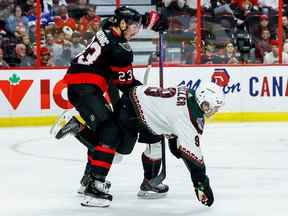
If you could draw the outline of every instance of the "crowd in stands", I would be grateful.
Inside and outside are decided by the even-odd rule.
[[[197,19],[197,0],[162,0],[169,20],[169,28],[166,38],[166,46],[167,50],[166,61],[175,63],[192,64],[197,63],[204,64],[229,64],[252,63],[260,64],[264,63],[271,64],[278,63],[279,46],[283,44],[282,62],[288,64],[288,0],[283,0],[284,4],[282,21],[283,29],[282,41],[280,41],[278,31],[278,0],[201,0],[201,20]],[[101,17],[97,15],[96,5],[90,4],[89,0],[41,0],[41,33],[40,46],[36,46],[36,19],[37,9],[36,0],[0,0],[0,67],[29,66],[68,66],[72,58],[83,50],[100,27]],[[196,23],[199,21],[201,22],[201,46],[200,61],[196,62],[196,42],[197,36]],[[168,51],[175,50],[180,54],[178,56]],[[40,52],[40,65],[36,57]]]
[[[102,18],[96,15],[96,6],[91,4],[86,0],[41,0],[41,15],[40,26],[41,24],[40,66],[68,66],[72,58],[84,49],[88,42],[93,36],[95,32],[99,29]],[[17,66],[23,67],[28,66],[35,66],[37,62],[36,59],[37,54],[36,37],[36,17],[37,11],[36,0],[0,0],[0,66],[10,67]]]
[[[197,1],[187,0],[164,0],[164,4],[167,10],[170,22],[169,34],[174,35],[174,40],[168,40],[168,48],[177,44],[182,50],[182,56],[180,61],[185,64],[197,63],[206,64],[228,64],[251,63],[261,64],[264,63],[270,64],[279,63],[278,53],[280,44],[283,48],[282,59],[282,63],[288,64],[288,60],[287,56],[288,50],[288,0],[283,0],[283,14],[282,18],[283,26],[283,30],[282,41],[280,41],[278,30],[278,9],[279,4],[278,0],[201,0],[201,30],[202,52],[200,55],[200,62],[196,62],[195,54],[196,28],[197,17],[196,15]],[[189,37],[186,32],[190,33]]]

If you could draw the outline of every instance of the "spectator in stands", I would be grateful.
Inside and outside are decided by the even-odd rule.
[[[3,49],[4,53],[5,59],[10,66],[10,62],[12,63],[14,62],[13,58],[14,60],[15,52],[15,48],[16,44],[21,42],[20,38],[17,38],[15,35],[8,32],[6,33],[8,34],[0,34],[1,42],[1,48]]]
[[[43,28],[47,30],[51,30],[53,28],[54,22],[52,13],[41,13],[41,17],[40,21],[41,25],[41,28]],[[35,1],[34,4],[33,10],[30,10],[28,15],[27,16],[27,17],[29,21],[29,26],[35,26],[36,24],[36,18],[37,8],[37,4]]]
[[[264,64],[278,64],[279,62],[279,44],[277,40],[272,40],[271,43],[272,47],[272,51],[265,54],[264,59]],[[284,52],[282,52],[282,63],[287,64],[288,64],[288,54]]]
[[[49,50],[49,51],[53,56],[53,48],[54,42],[54,38],[52,33],[48,33],[47,35],[46,33],[46,46]]]
[[[35,11],[36,7],[36,1],[34,0],[27,0],[25,1],[18,1],[23,11],[23,15],[24,13],[27,17],[28,16]]]
[[[69,17],[68,13],[67,8],[65,5],[61,5],[59,11],[59,16],[55,16],[54,18],[55,26],[57,30],[62,30],[64,26],[67,26],[70,27],[74,32],[77,28],[77,24],[75,20],[73,18]]]
[[[81,20],[79,19],[87,14],[87,11],[90,5],[89,4],[87,0],[77,0],[77,1],[71,4],[70,2],[68,9],[69,13],[74,19],[79,20]]]
[[[22,10],[20,6],[18,5],[14,8],[13,14],[11,14],[6,20],[6,30],[12,33],[14,33],[16,31],[16,27],[19,26],[24,27],[27,33],[28,31],[28,19],[27,17],[22,15]]]
[[[49,13],[53,15],[56,8],[62,5],[63,5],[67,6],[67,2],[64,0],[42,0],[43,2],[42,1],[43,9],[43,13]]]
[[[26,46],[22,43],[18,43],[15,48],[15,55],[13,56],[14,58],[12,64],[12,66],[33,66],[34,64],[34,59],[32,57],[28,56],[27,55],[26,50]]]
[[[16,32],[15,30],[14,34],[19,41],[22,41],[22,38],[26,35],[28,34],[25,27],[24,27],[22,23],[19,23],[16,27]]]
[[[215,49],[215,45],[213,41],[207,41],[205,47],[205,54],[202,56],[201,63],[206,64],[219,64],[223,63],[223,59],[218,55]]]
[[[62,32],[56,31],[54,35],[53,40],[51,39],[49,39],[49,44],[45,45],[47,46],[49,50],[52,50],[52,52],[49,52],[52,54],[53,62],[55,65],[59,65],[55,62],[57,61],[59,64],[59,60],[58,59],[62,58],[60,57],[63,51],[64,37],[64,33]],[[46,40],[47,42],[47,39]]]
[[[88,5],[87,13],[85,16],[81,17],[79,24],[79,30],[81,34],[88,31],[91,32],[96,32],[99,28],[101,23],[101,19],[99,15],[98,17],[96,14],[96,6],[94,6],[90,5],[89,7]]]
[[[269,18],[266,14],[262,14],[259,19],[260,21],[259,25],[253,25],[255,26],[252,31],[253,37],[255,39],[255,43],[256,42],[260,40],[261,40],[262,36],[262,32],[264,29],[268,29],[269,33],[270,31],[270,36],[272,39],[276,39],[275,28],[270,25]]]
[[[256,63],[263,63],[263,58],[266,52],[271,52],[272,47],[271,46],[271,42],[270,44],[271,37],[270,33],[268,29],[264,29],[263,31],[262,29],[261,40],[256,43],[255,48],[255,53]]]
[[[63,45],[63,47],[62,52],[58,58],[56,58],[55,63],[55,65],[62,66],[69,66],[72,58],[71,51],[71,42],[67,41],[65,41]]]
[[[13,14],[13,13],[15,6],[15,0],[1,0],[0,3],[0,20],[5,20],[7,19],[9,15]]]
[[[84,45],[80,43],[81,39],[81,34],[78,32],[74,32],[72,35],[71,41],[72,39],[71,52],[72,58],[73,58],[85,49],[85,46]]]
[[[244,22],[247,16],[251,13],[257,12],[259,9],[259,7],[258,0],[232,0],[231,3],[231,8],[233,9],[235,17],[237,17],[237,24],[243,24],[240,22]]]
[[[40,63],[42,67],[45,67],[54,66],[51,56],[49,49],[46,47],[41,47],[40,50]]]
[[[238,64],[240,62],[239,57],[240,56],[237,56],[236,48],[235,48],[234,44],[230,41],[229,41],[225,43],[224,51],[223,62],[226,64]]]
[[[4,57],[3,50],[4,49],[0,48],[0,67],[9,67],[8,63],[4,60]]]
[[[22,36],[22,41],[23,43],[26,47],[26,52],[28,56],[33,56],[33,47],[28,34],[26,34]]]

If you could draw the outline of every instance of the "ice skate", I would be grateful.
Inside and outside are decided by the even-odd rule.
[[[82,206],[87,207],[108,207],[110,204],[113,198],[111,194],[109,194],[109,190],[111,186],[111,183],[108,181],[102,182],[97,180],[93,180],[95,181],[90,182],[85,189],[84,194],[84,198],[82,202],[81,203]]]
[[[93,178],[91,174],[88,169],[86,169],[84,174],[80,182],[80,187],[77,192],[78,194],[83,195],[85,191],[85,190],[89,183],[93,181]]]
[[[50,131],[50,134],[57,139],[61,139],[62,138],[69,134],[75,135],[76,134],[80,131],[80,127],[81,123],[70,113],[66,111],[64,111],[58,118],[55,123],[52,127]]]
[[[162,198],[166,196],[169,189],[168,185],[163,184],[161,183],[156,186],[152,186],[147,179],[144,179],[140,187],[140,191],[137,194],[138,197],[142,199],[157,199]]]

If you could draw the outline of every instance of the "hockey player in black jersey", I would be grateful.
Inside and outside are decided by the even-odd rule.
[[[117,148],[121,140],[120,131],[113,117],[114,107],[119,97],[118,88],[124,95],[128,92],[130,88],[142,84],[134,78],[132,65],[133,59],[133,52],[128,42],[138,33],[142,26],[149,28],[155,31],[165,30],[167,27],[167,23],[160,14],[154,11],[142,15],[132,8],[124,7],[116,9],[114,15],[108,22],[108,29],[106,23],[104,28],[98,31],[85,51],[76,56],[72,61],[64,80],[68,87],[68,98],[86,123],[85,127],[79,123],[74,117],[70,121],[57,136],[61,137],[65,131],[74,131],[76,137],[80,142],[85,143],[91,147],[88,151],[88,160],[84,176],[81,182],[86,185],[84,193],[86,199],[80,204],[84,206],[101,207],[105,207],[109,206],[113,196],[109,194],[110,182],[106,181],[106,177],[109,171]]]

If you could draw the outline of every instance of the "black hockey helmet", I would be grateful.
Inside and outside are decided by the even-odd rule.
[[[134,23],[141,24],[142,16],[138,11],[132,8],[130,8],[126,6],[122,6],[118,8],[117,8],[114,13],[114,23],[117,25],[119,25],[120,21],[123,20],[128,24],[132,24]]]

